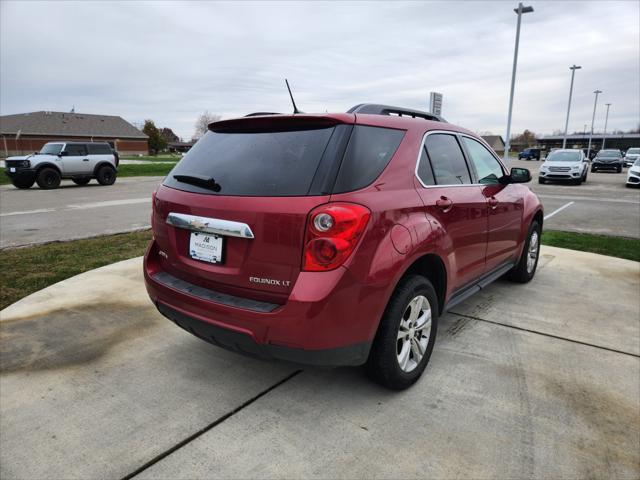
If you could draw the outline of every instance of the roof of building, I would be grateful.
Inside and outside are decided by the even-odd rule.
[[[21,135],[81,136],[94,137],[105,137],[137,139],[148,139],[145,134],[119,116],[86,114],[80,113],[40,111],[28,113],[0,116],[0,134],[17,135],[19,131]]]
[[[497,135],[484,135],[480,137],[483,138],[487,143],[492,144],[497,141],[498,141],[503,145],[504,145],[504,141],[501,136]]]
[[[605,134],[593,132],[592,138],[597,138],[602,139],[603,137],[607,139],[640,139],[640,134],[636,133],[612,134]],[[537,137],[537,140],[563,140],[564,135],[546,135],[544,136]],[[567,139],[585,139],[589,137],[589,133],[584,134],[571,134],[567,135]]]

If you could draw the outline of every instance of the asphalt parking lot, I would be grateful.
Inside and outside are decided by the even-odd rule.
[[[543,246],[537,277],[525,286],[499,280],[442,318],[433,357],[421,381],[405,392],[391,392],[369,382],[358,368],[314,369],[250,359],[216,348],[179,329],[157,313],[144,292],[140,258],[90,271],[27,297],[2,312],[0,379],[0,478],[15,478],[491,478],[639,478],[640,472],[640,265],[636,262]]]
[[[99,187],[95,181],[84,187],[79,187],[69,181],[62,181],[63,188],[48,191],[39,189],[19,190],[10,185],[0,187],[0,248],[20,246],[35,243],[82,238],[105,234],[124,232],[149,227],[150,206],[150,196],[162,179],[161,177],[132,177],[119,179],[112,187]],[[547,217],[544,228],[560,230],[593,233],[640,238],[640,189],[625,188],[626,174],[604,173],[589,174],[587,183],[580,186],[561,184],[537,184],[539,162],[511,160],[509,166],[520,166],[531,169],[534,179],[529,185],[538,194],[544,206]]]

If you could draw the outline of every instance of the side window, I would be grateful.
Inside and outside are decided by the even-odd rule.
[[[418,165],[417,174],[423,185],[435,185],[435,180],[433,174],[432,168],[426,151],[426,147],[423,145],[421,150],[421,154]]]
[[[66,151],[68,156],[82,156],[87,154],[86,146],[83,144],[67,144],[65,148],[65,153]]]
[[[504,176],[504,172],[500,164],[495,158],[482,144],[475,140],[468,137],[462,137],[465,146],[469,154],[470,159],[474,166],[478,176],[478,182],[481,184],[495,184],[499,183],[499,179]]]
[[[373,182],[383,171],[395,153],[405,134],[405,130],[400,130],[370,126],[356,125],[354,129],[345,153],[334,187],[333,193],[341,193],[364,188]]]
[[[443,185],[471,184],[471,177],[461,149],[454,135],[446,134],[432,134],[427,137],[426,144],[426,150],[432,166],[436,184]]]
[[[112,154],[111,149],[108,144],[103,144],[97,143],[95,144],[89,144],[87,145],[89,154],[98,155]]]

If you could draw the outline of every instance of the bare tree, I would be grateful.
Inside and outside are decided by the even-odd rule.
[[[196,140],[203,136],[208,130],[208,125],[213,122],[217,121],[221,119],[221,115],[212,114],[205,110],[198,118],[195,124],[195,132],[193,138]]]

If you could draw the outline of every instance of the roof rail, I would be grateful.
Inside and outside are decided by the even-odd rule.
[[[264,116],[275,115],[279,115],[282,113],[276,112],[255,112],[245,115],[245,117]]]
[[[373,114],[374,115],[395,115],[403,117],[421,118],[432,121],[447,122],[442,118],[428,112],[399,107],[377,104],[369,104],[365,103],[363,104],[359,104],[349,109],[347,113]]]

